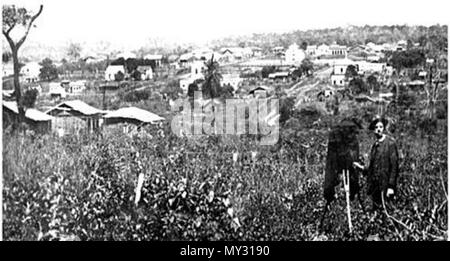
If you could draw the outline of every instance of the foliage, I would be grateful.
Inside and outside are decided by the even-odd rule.
[[[362,79],[358,77],[353,79],[349,82],[349,87],[353,94],[358,94],[367,93],[368,91],[367,86],[363,79]]]
[[[305,41],[304,40],[301,44],[301,49],[306,50],[308,45],[309,44]]]
[[[279,122],[282,127],[286,121],[289,120],[293,113],[293,111],[295,103],[295,98],[293,97],[286,97],[288,98],[281,99],[280,102],[280,107],[279,111],[280,115]]]
[[[162,94],[171,99],[176,99],[180,96],[179,95],[183,93],[183,91],[180,86],[179,84],[179,80],[171,80],[173,81],[169,81],[169,83],[165,86],[161,92],[161,94]]]
[[[34,108],[38,94],[39,93],[37,89],[32,88],[25,91],[22,97],[22,103],[25,108]]]
[[[60,140],[48,135],[32,137],[20,134],[4,134],[3,166],[4,180],[3,225],[4,240],[258,240],[367,240],[374,237],[383,240],[446,240],[447,212],[445,180],[447,180],[446,130],[424,139],[414,134],[419,126],[407,125],[410,120],[406,120],[397,127],[400,134],[396,136],[401,156],[401,171],[398,196],[387,208],[390,218],[383,212],[363,212],[356,202],[352,204],[353,235],[348,233],[343,190],[337,191],[338,198],[331,207],[322,231],[318,227],[324,204],[321,189],[326,151],[327,131],[312,128],[302,123],[295,128],[282,129],[279,142],[275,147],[258,148],[258,158],[252,161],[251,152],[255,147],[252,139],[243,137],[233,143],[219,137],[206,137],[193,140],[174,136],[166,125],[163,130],[149,126],[141,134],[127,135],[113,131],[106,131],[101,135],[69,136]],[[141,172],[145,177],[139,204],[134,206],[136,178]],[[361,145],[362,151],[368,151],[372,142],[365,136]],[[227,152],[238,147],[240,155],[235,162]],[[304,110],[303,115],[322,117],[316,110]],[[371,202],[364,199],[366,206]]]
[[[298,30],[287,33],[262,33],[243,36],[229,37],[225,39],[218,39],[212,43],[221,46],[225,41],[228,46],[236,45],[240,42],[244,41],[250,45],[257,45],[264,50],[268,50],[274,46],[288,46],[289,43],[306,41],[309,45],[319,45],[323,43],[331,43],[335,42],[341,45],[353,46],[372,42],[376,44],[391,43],[395,43],[401,40],[409,39],[414,42],[418,42],[420,38],[425,44],[428,40],[432,46],[436,49],[442,48],[443,51],[447,47],[448,25],[415,26],[399,25],[385,26],[369,25],[357,26],[317,29],[306,30],[302,31]]]
[[[274,73],[276,71],[276,67],[274,66],[264,66],[262,69],[261,74],[262,78],[268,78],[269,74]]]
[[[124,80],[125,76],[124,73],[123,73],[120,71],[118,71],[114,76],[114,80],[119,82]]]
[[[222,92],[220,82],[222,78],[222,76],[219,71],[219,64],[218,62],[214,60],[214,57],[210,57],[212,58],[205,63],[206,67],[206,69],[204,75],[205,80],[202,87],[203,95],[204,97],[211,98],[216,98],[220,96]]]
[[[380,83],[378,82],[377,77],[373,74],[372,74],[367,77],[367,84],[369,85],[371,92],[375,91],[379,91],[380,87]]]
[[[311,60],[307,59],[304,59],[301,64],[300,69],[301,67],[302,74],[304,74],[308,76],[310,76],[313,70],[314,70],[314,66]]]
[[[147,89],[145,90],[137,90],[123,91],[119,91],[118,96],[120,100],[127,102],[138,102],[142,100],[146,100],[150,98],[151,94],[151,91]]]
[[[194,82],[190,84],[189,83],[187,94],[187,96],[193,98],[195,93],[195,92],[200,90],[198,84],[199,83]]]
[[[390,63],[391,63],[393,67],[399,70],[406,68],[413,68],[420,65],[423,65],[425,61],[425,55],[421,50],[415,49],[411,49],[413,50],[400,51],[394,52],[391,57],[390,59]]]
[[[345,73],[345,77],[348,78],[352,78],[357,76],[358,74],[357,70],[355,65],[349,65],[346,69]]]
[[[39,76],[41,80],[50,81],[51,81],[58,78],[58,72],[56,67],[53,63],[53,61],[49,58],[45,58],[45,59],[41,61],[40,65],[42,66],[40,70]]]
[[[71,42],[67,48],[67,56],[71,58],[69,59],[74,62],[78,61],[80,59],[81,55],[82,48],[80,43],[72,43]]]
[[[131,74],[131,78],[135,80],[136,81],[140,81],[141,79],[141,72],[137,71],[139,70],[134,70]]]

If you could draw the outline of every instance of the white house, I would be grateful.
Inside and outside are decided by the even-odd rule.
[[[223,74],[222,77],[221,84],[222,86],[228,84],[232,86],[234,90],[237,90],[239,88],[239,84],[242,82],[242,78],[239,77],[239,74]]]
[[[83,92],[86,88],[86,81],[84,80],[78,80],[80,81],[70,82],[69,84],[69,88],[68,88],[69,93],[79,93]]]
[[[41,67],[38,62],[31,62],[26,64],[21,68],[20,73],[22,76],[24,81],[29,82],[36,82],[38,81]]]
[[[348,66],[351,65],[355,65],[358,72],[358,67],[357,63],[351,60],[346,58],[346,59],[337,60],[334,64],[333,67],[332,76],[331,74],[330,80],[333,85],[341,86],[345,85],[345,74]]]
[[[262,48],[254,46],[255,47],[249,47],[252,51],[252,56],[254,57],[258,57],[262,56],[263,53],[262,50],[263,52]]]
[[[284,53],[284,47],[280,46],[276,46],[278,47],[273,47],[272,50],[273,53],[278,54],[280,53]]]
[[[153,79],[153,71],[151,66],[138,66],[137,69],[141,74],[141,79],[144,80],[149,80]]]
[[[325,44],[322,44],[318,46],[316,51],[316,55],[319,56],[325,55],[329,55],[331,54],[330,49],[330,47],[329,46]]]
[[[401,40],[397,42],[396,46],[396,50],[399,51],[405,51],[407,48],[407,41],[405,40]]]
[[[189,74],[185,75],[180,78],[180,88],[185,92],[187,92],[188,88],[188,86],[196,80],[201,79],[205,78],[204,77],[203,73],[206,68],[204,61],[199,60],[201,61],[193,61],[191,64],[191,71]]]
[[[286,63],[293,65],[299,66],[301,63],[305,58],[305,52],[301,49],[299,47],[295,42],[294,44],[290,45],[288,49],[287,49],[285,53],[285,57]]]
[[[359,71],[359,72],[363,73],[368,72],[376,72],[381,73],[385,71],[386,67],[386,63],[378,63],[363,61],[359,61],[355,64],[357,64]]]
[[[144,56],[145,61],[146,60],[150,60],[155,62],[155,66],[157,67],[161,66],[161,63],[163,56],[158,54],[151,54]]]
[[[50,82],[49,85],[49,93],[51,97],[67,98],[67,94],[65,89],[62,85],[61,82]]]
[[[347,56],[347,47],[345,46],[334,44],[329,47],[329,54],[335,56]]]
[[[125,70],[124,66],[120,65],[109,65],[106,70],[105,73],[105,80],[109,81],[113,81],[115,80],[115,76],[118,72],[122,72],[125,76]]]
[[[308,45],[306,50],[306,54],[309,56],[314,56],[316,55],[317,45]]]

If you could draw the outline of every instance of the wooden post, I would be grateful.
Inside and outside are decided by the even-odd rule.
[[[352,221],[351,223],[350,197],[350,188],[349,171],[347,170],[343,170],[343,178],[344,188],[346,196],[347,210],[347,215],[349,226],[349,230],[351,234],[353,230]]]

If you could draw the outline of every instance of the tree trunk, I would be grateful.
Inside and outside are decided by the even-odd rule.
[[[20,84],[19,80],[20,66],[18,58],[18,48],[16,47],[12,47],[11,45],[13,59],[14,79],[14,93],[16,97],[16,101],[18,109],[18,115],[17,119],[14,123],[13,129],[17,129],[22,121],[23,122],[24,122],[25,116],[25,111],[22,104],[21,93]]]

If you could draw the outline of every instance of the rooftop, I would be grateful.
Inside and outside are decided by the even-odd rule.
[[[156,123],[156,122],[164,120],[165,119],[161,117],[148,111],[135,107],[127,107],[125,108],[121,108],[117,110],[109,112],[105,115],[104,114],[104,118],[121,118],[132,119],[147,123]]]
[[[53,117],[33,108],[30,108],[25,111],[25,117],[30,119],[34,121],[49,121],[53,119]],[[15,113],[18,114],[18,110],[17,103],[12,101],[3,101],[3,106],[4,106]]]

